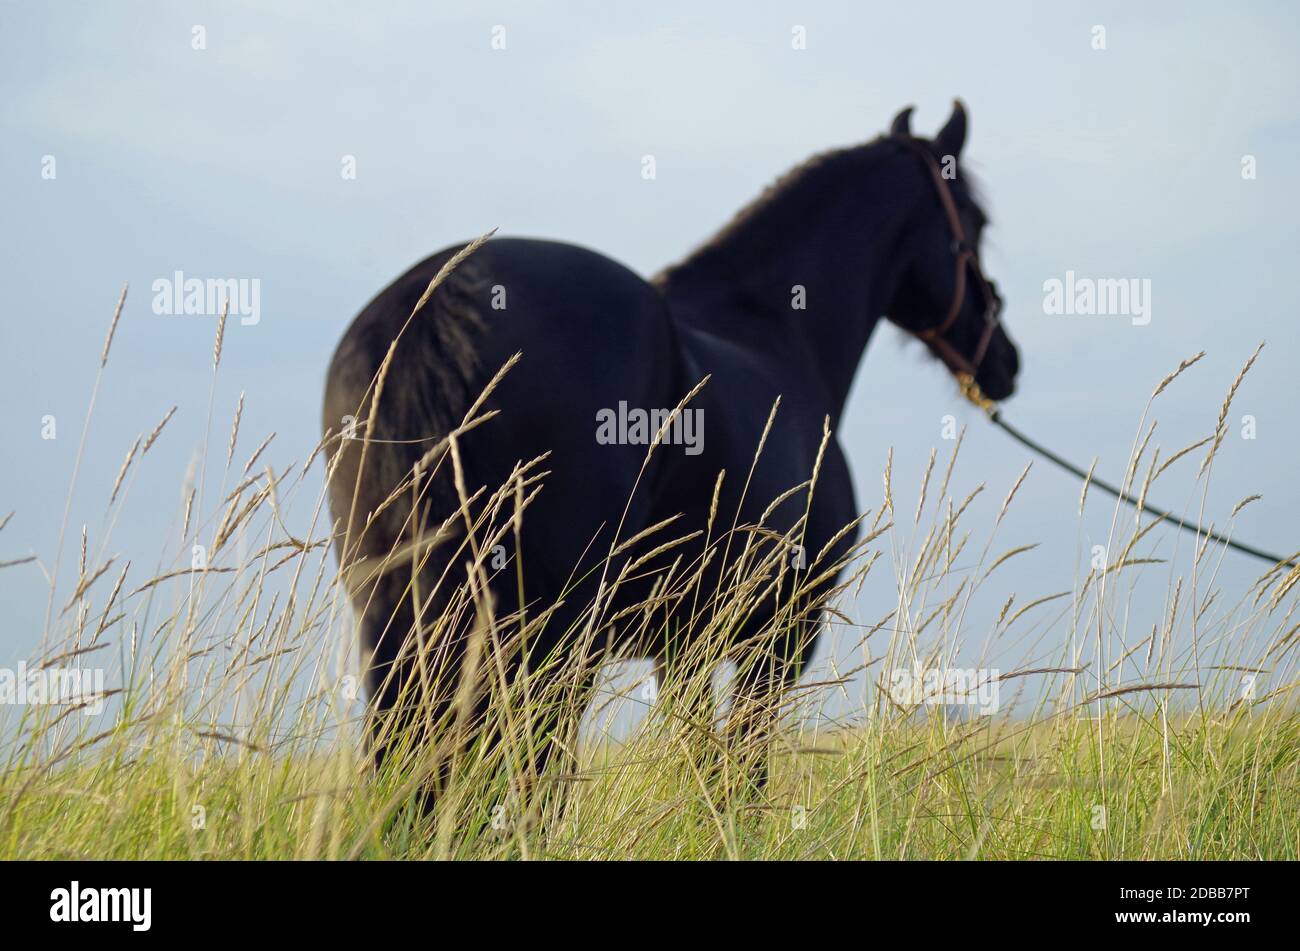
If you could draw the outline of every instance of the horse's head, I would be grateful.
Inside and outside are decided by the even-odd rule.
[[[982,273],[979,250],[986,219],[959,164],[967,129],[966,111],[958,100],[947,123],[932,141],[912,136],[910,129],[911,108],[903,110],[894,120],[889,137],[900,145],[903,161],[914,164],[917,201],[900,243],[903,270],[888,314],[893,321],[922,340],[953,373],[971,375],[985,396],[993,400],[1004,400],[1013,393],[1019,366],[1018,351],[999,321],[1002,303],[994,283]]]

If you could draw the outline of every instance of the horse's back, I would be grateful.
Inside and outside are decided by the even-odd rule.
[[[552,358],[553,371],[585,373],[593,356],[608,361],[643,353],[644,346],[664,346],[668,327],[665,304],[658,292],[634,271],[597,252],[576,245],[539,239],[497,238],[486,243],[453,270],[404,334],[402,347],[421,347],[439,330],[460,329],[463,335],[443,333],[451,342],[474,343],[473,355],[490,377],[497,369],[491,361],[523,350],[528,359]],[[373,376],[386,352],[436,275],[465,244],[448,247],[418,262],[376,295],[353,320],[341,341],[329,371],[330,379],[362,367]],[[457,353],[447,352],[444,358],[456,363]],[[614,347],[593,353],[594,346]]]
[[[575,245],[531,239],[503,239],[490,241],[475,256],[475,272],[481,282],[482,312],[487,328],[481,351],[485,371],[492,373],[516,353],[522,354],[519,364],[502,385],[503,402],[522,424],[539,431],[570,428],[569,414],[580,414],[587,437],[594,433],[596,409],[617,405],[618,400],[639,401],[660,397],[676,367],[675,349],[667,307],[659,293],[638,274],[604,255]]]

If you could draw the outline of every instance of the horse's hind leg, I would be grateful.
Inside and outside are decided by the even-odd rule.
[[[732,704],[725,727],[725,740],[727,752],[727,783],[730,793],[743,795],[765,790],[770,778],[770,748],[780,716],[785,685],[794,678],[788,665],[768,657],[759,657],[740,665],[732,691]]]
[[[582,718],[590,703],[603,651],[577,646],[587,643],[585,629],[587,616],[585,591],[568,598],[542,590],[533,601],[533,614],[518,635],[518,651],[512,651],[506,674],[509,680],[509,695],[493,724],[503,732],[504,762],[515,807],[514,817],[530,828],[560,820],[579,779],[578,743]],[[501,603],[511,603],[502,588]],[[517,614],[509,620],[523,623]]]
[[[730,770],[734,770],[732,785],[742,785],[746,790],[760,793],[766,789],[771,777],[770,757],[771,745],[783,714],[788,693],[811,654],[817,626],[814,621],[794,621],[783,634],[773,639],[769,637],[753,645],[740,661],[732,693],[732,704],[725,730]]]
[[[714,731],[717,709],[713,694],[712,675],[713,664],[688,650],[682,654],[668,653],[655,659],[655,672],[657,689],[656,708],[665,718],[664,728],[672,735],[683,735],[692,770],[706,787],[713,785],[721,769],[722,761],[721,741]]]
[[[411,795],[423,812],[430,812],[438,795],[446,788],[454,758],[456,709],[465,637],[461,624],[452,630],[436,631],[426,618],[439,616],[431,610],[417,611],[410,588],[409,571],[404,579],[400,570],[379,582],[373,591],[360,626],[369,695],[368,728],[369,750],[378,773],[388,770],[391,779],[411,788]]]

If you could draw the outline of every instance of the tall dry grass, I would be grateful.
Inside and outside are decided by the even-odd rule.
[[[1216,582],[1221,550],[1198,541],[1182,572],[1169,568],[1164,620],[1143,637],[1130,637],[1124,619],[1159,533],[1174,529],[1116,508],[1104,565],[1088,567],[1069,591],[1014,592],[990,623],[974,613],[990,579],[1012,578],[1035,545],[1003,545],[997,535],[1027,473],[1007,488],[992,524],[970,526],[972,501],[985,487],[954,488],[961,439],[945,459],[932,452],[912,504],[883,472],[883,495],[849,530],[861,538],[841,563],[811,551],[806,571],[795,572],[789,554],[802,541],[802,519],[789,532],[758,524],[727,524],[714,509],[702,560],[676,559],[635,607],[614,609],[617,593],[651,562],[696,536],[672,520],[638,532],[619,531],[603,570],[599,594],[573,631],[573,649],[558,657],[531,657],[531,676],[509,680],[503,660],[549,620],[546,610],[502,613],[488,596],[489,552],[527,522],[527,508],[545,474],[545,458],[523,461],[503,486],[470,485],[460,456],[459,436],[492,420],[480,399],[457,429],[433,445],[394,494],[418,500],[437,473],[450,473],[463,505],[446,523],[413,525],[413,542],[377,561],[348,556],[336,571],[324,494],[305,498],[307,525],[291,529],[284,514],[331,455],[329,433],[301,464],[278,471],[260,461],[274,433],[239,464],[242,394],[227,438],[213,448],[204,435],[205,457],[185,491],[182,520],[152,571],[106,556],[111,531],[175,409],[141,435],[109,481],[110,512],[103,538],[82,531],[76,582],[59,588],[69,503],[52,572],[46,631],[32,664],[39,669],[98,666],[109,682],[100,714],[73,705],[0,706],[0,858],[1296,858],[1300,854],[1295,693],[1298,571],[1274,566],[1242,592],[1224,593]],[[448,607],[422,618],[417,641],[425,684],[456,684],[458,699],[438,722],[421,723],[432,745],[398,736],[398,751],[377,773],[364,749],[364,700],[352,608],[341,580],[409,572],[417,605],[420,568],[435,546],[454,543],[465,580],[441,579]],[[779,630],[802,630],[819,609],[807,591],[839,572],[826,621],[853,639],[841,652],[765,711],[717,701],[710,678],[725,668],[735,627],[774,591],[781,604]],[[685,609],[692,620],[676,668],[696,673],[597,697],[593,718],[582,686],[600,664],[608,624],[647,631]],[[1239,376],[1207,438],[1161,459],[1146,409],[1125,470],[1125,489],[1143,497],[1162,479],[1190,476],[1207,487]],[[999,689],[999,711],[983,717],[962,704],[899,691],[894,677],[975,668],[979,687]],[[581,738],[563,725],[607,722],[620,708],[654,708],[633,734],[616,739],[591,729]],[[888,573],[897,598],[864,616],[854,595],[873,574]],[[990,661],[1003,637],[1030,629],[1023,645],[1031,663],[997,672]],[[472,645],[465,664],[440,668],[439,638],[468,624]],[[540,732],[559,738],[564,754],[554,770],[531,775],[532,745]],[[411,803],[440,765],[449,766],[430,816]],[[773,780],[761,791],[743,782],[771,745]],[[772,719],[774,734],[729,734],[724,724]],[[710,591],[700,580],[709,560],[731,565]],[[368,419],[381,399],[388,360],[372,384]],[[1153,392],[1153,404],[1197,358],[1180,365]],[[221,454],[221,485],[209,484],[208,451]],[[212,393],[219,373],[225,317],[217,324]],[[492,698],[482,723],[469,700],[476,690]],[[852,714],[832,720],[821,713],[829,696]],[[98,373],[103,374],[123,301],[113,317]],[[817,472],[787,494],[814,493]]]

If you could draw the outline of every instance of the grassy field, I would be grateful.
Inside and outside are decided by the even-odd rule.
[[[463,808],[460,822],[444,828],[412,821],[408,812],[382,822],[400,796],[400,784],[360,778],[355,759],[343,753],[291,758],[250,752],[197,765],[150,751],[106,756],[50,774],[15,772],[6,776],[0,856],[7,858],[250,859],[325,858],[804,859],[1296,859],[1300,852],[1296,717],[1185,717],[1174,723],[1135,715],[1067,718],[1049,724],[953,725],[938,721],[909,729],[865,728],[847,733],[790,737],[800,747],[779,756],[773,787],[761,802],[732,807],[696,778],[689,759],[647,736],[607,750],[584,768],[565,815],[545,828],[514,827],[507,813],[497,817],[483,786],[467,795],[482,808]]]
[[[719,743],[715,709],[701,689],[664,699],[631,737],[567,739],[565,768],[542,777],[527,774],[528,722],[552,706],[577,705],[561,676],[545,697],[493,682],[488,634],[539,621],[493,616],[478,587],[487,545],[470,551],[471,579],[453,603],[476,618],[483,677],[504,742],[453,744],[449,779],[431,816],[409,806],[431,768],[428,750],[397,757],[375,775],[361,746],[363,709],[350,608],[338,582],[319,498],[311,527],[293,535],[281,515],[322,453],[279,473],[258,462],[265,442],[239,467],[239,410],[228,438],[214,438],[209,455],[223,459],[221,485],[186,485],[187,500],[156,574],[137,574],[106,555],[108,539],[82,535],[76,585],[50,594],[51,622],[30,669],[97,668],[108,697],[78,704],[10,703],[0,708],[0,858],[50,858],[1073,859],[1296,859],[1300,854],[1300,723],[1295,705],[1298,571],[1278,565],[1241,593],[1216,588],[1215,549],[1199,544],[1181,576],[1142,574],[1154,524],[1117,511],[1107,558],[1085,570],[1070,592],[1010,595],[994,625],[974,627],[965,610],[988,577],[1009,578],[1034,546],[1001,547],[995,534],[1021,483],[1009,486],[995,520],[969,528],[968,501],[948,493],[960,439],[946,461],[932,456],[914,506],[897,502],[889,471],[841,578],[846,598],[870,572],[889,572],[898,598],[868,623],[834,615],[863,631],[854,667],[805,680],[773,711],[773,781],[760,791],[743,782],[767,743]],[[765,538],[761,526],[709,527],[714,546],[744,536],[744,555],[720,591],[694,590],[699,566],[683,565],[635,621],[652,625],[664,599],[697,598],[702,667],[717,667],[730,626],[772,585],[791,594],[786,624],[796,621],[802,580],[788,572],[790,537]],[[1001,673],[978,661],[968,687],[997,685],[1018,700],[981,715],[959,690],[898,690],[897,673],[950,672],[977,633],[981,652],[1050,601],[1061,612],[1034,636],[1060,646],[1031,666]],[[1229,394],[1213,433],[1161,461],[1140,423],[1125,485],[1142,495],[1173,463],[1208,479],[1233,395]],[[1120,626],[1135,578],[1157,578],[1167,610],[1147,636],[1132,636]],[[170,413],[106,480],[113,498],[110,528],[127,502],[133,473],[165,430]],[[491,495],[476,534],[492,538],[494,516],[520,518],[518,485]],[[855,712],[833,723],[812,714],[822,698],[838,691]],[[674,538],[667,528],[627,542],[655,551]],[[437,729],[462,737],[468,732],[453,712]],[[1195,359],[1157,385],[1157,398]],[[649,703],[642,693],[601,702]],[[212,374],[221,366],[219,329]]]

